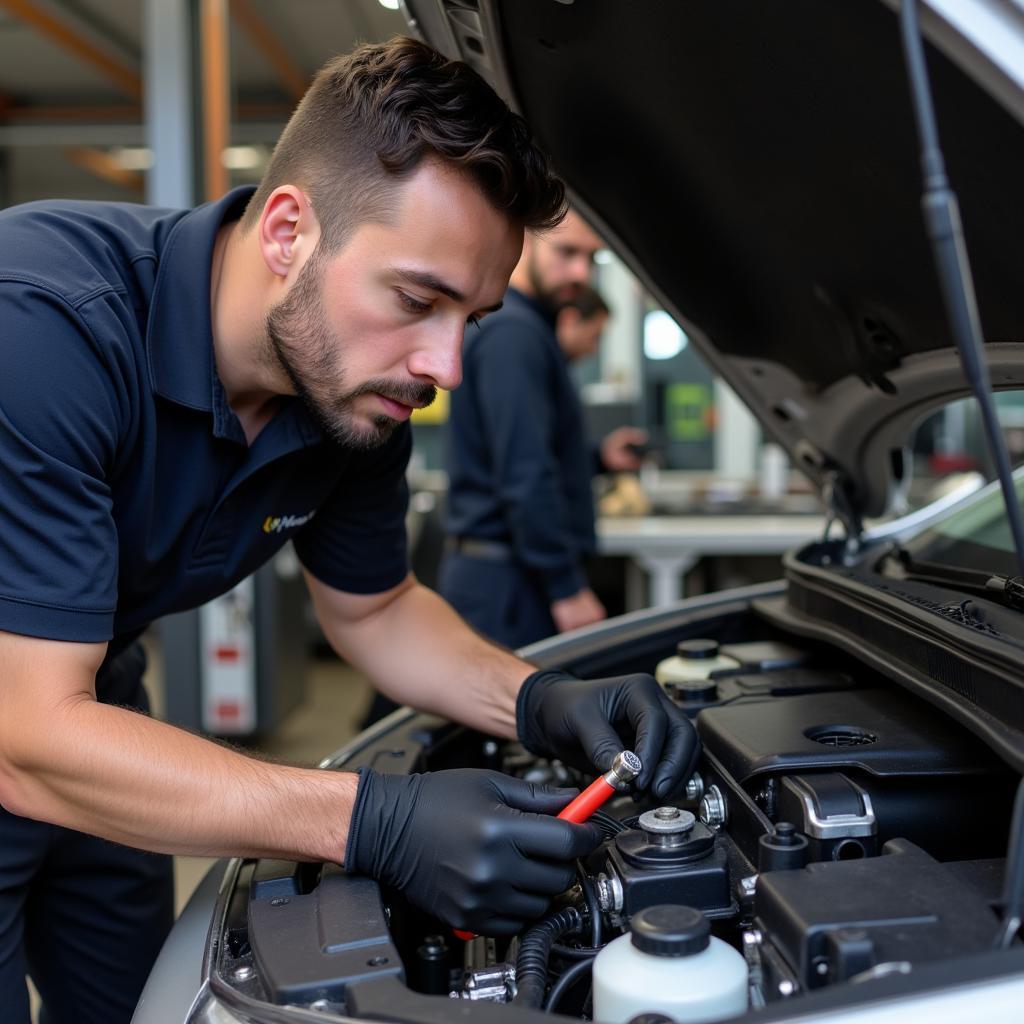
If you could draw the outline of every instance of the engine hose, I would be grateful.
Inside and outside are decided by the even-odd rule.
[[[581,861],[577,861],[578,881],[586,903],[591,927],[591,945],[598,948],[602,943],[602,925],[601,910],[595,887]]]
[[[544,1008],[548,1012],[555,1012],[560,1002],[563,997],[583,975],[592,970],[593,966],[592,958],[574,964],[564,972],[560,978],[553,984]]]
[[[538,1009],[542,1006],[547,980],[551,949],[554,942],[565,935],[582,929],[584,922],[583,914],[575,907],[569,906],[549,916],[527,931],[522,937],[516,965],[516,979],[517,993],[513,1001],[517,1005]]]

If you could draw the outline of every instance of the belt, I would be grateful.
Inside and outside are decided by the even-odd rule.
[[[456,553],[479,559],[497,562],[512,562],[514,553],[511,545],[502,542],[468,537],[448,537],[445,543],[447,553]]]

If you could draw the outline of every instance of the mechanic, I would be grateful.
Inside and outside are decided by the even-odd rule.
[[[549,231],[529,231],[502,310],[468,333],[464,347],[464,383],[452,396],[446,449],[449,489],[446,517],[447,545],[439,576],[439,591],[474,627],[493,640],[512,648],[604,619],[606,610],[587,582],[585,564],[596,548],[592,478],[595,472],[637,469],[641,459],[635,446],[647,440],[646,431],[624,426],[606,435],[597,452],[589,448],[581,405],[570,376],[568,363],[593,353],[608,315],[607,305],[589,287],[594,257],[603,243],[577,212],[571,209],[560,225]]]
[[[127,1022],[172,918],[170,853],[333,861],[388,882],[453,925],[489,933],[514,933],[572,881],[572,860],[598,844],[597,828],[553,818],[572,794],[484,771],[458,770],[411,776],[342,773],[270,764],[147,717],[138,635],[152,620],[220,595],[293,539],[326,637],[395,699],[579,764],[604,770],[625,741],[644,759],[639,785],[663,795],[684,780],[697,750],[693,730],[647,676],[585,682],[535,668],[483,640],[408,573],[404,527],[410,411],[459,383],[464,327],[500,305],[526,229],[557,223],[565,195],[522,123],[472,70],[411,39],[397,39],[335,59],[320,72],[287,126],[261,183],[187,212],[121,204],[47,201],[0,213],[0,319],[4,325],[0,417],[0,993],[4,1022],[28,1021],[25,973],[36,981],[49,1022]]]

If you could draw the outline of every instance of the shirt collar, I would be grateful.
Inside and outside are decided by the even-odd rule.
[[[528,295],[511,285],[508,289],[508,294],[519,301],[530,309],[550,327],[554,329],[557,317],[556,313],[536,298]]]
[[[222,224],[239,217],[255,189],[250,185],[233,190],[219,200],[201,205],[182,216],[171,230],[162,250],[148,318],[147,347],[151,385],[156,394],[191,408],[216,413],[222,393],[215,373],[211,317],[211,270],[215,238]]]

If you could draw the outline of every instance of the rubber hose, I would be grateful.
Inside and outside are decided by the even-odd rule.
[[[591,945],[596,948],[602,945],[602,925],[601,910],[595,887],[581,861],[577,861],[578,880],[587,906],[591,925]]]
[[[552,987],[544,1008],[549,1012],[554,1012],[563,997],[583,975],[592,969],[593,965],[592,958],[584,961],[577,962],[567,969]]]
[[[517,993],[513,1001],[517,1005],[538,1009],[542,1006],[547,980],[552,943],[565,935],[583,928],[583,916],[577,908],[569,906],[549,916],[527,931],[522,938],[516,966],[516,977]]]

